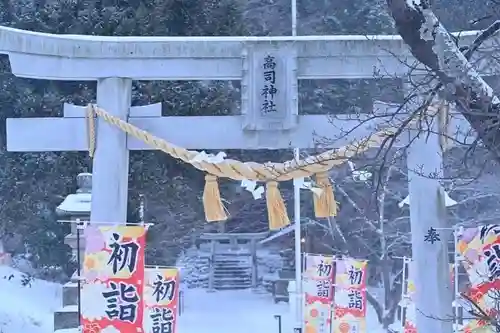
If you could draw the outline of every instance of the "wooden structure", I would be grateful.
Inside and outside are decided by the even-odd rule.
[[[260,233],[205,233],[200,236],[200,240],[209,242],[210,246],[210,255],[209,260],[210,266],[209,281],[208,285],[210,290],[216,289],[231,288],[257,287],[258,281],[257,258],[257,243],[268,235],[268,232]],[[251,283],[247,284],[245,280],[241,281],[244,277],[239,274],[246,275],[244,271],[250,269],[250,277]],[[228,285],[223,282],[233,283]],[[217,280],[222,278],[222,282]]]

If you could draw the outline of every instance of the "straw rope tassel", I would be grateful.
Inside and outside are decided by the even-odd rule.
[[[337,203],[334,198],[333,187],[326,172],[321,172],[316,174],[316,186],[322,190],[320,196],[315,193],[313,195],[314,206],[315,216],[319,218],[324,218],[336,216],[338,208]]]
[[[87,107],[86,112],[87,135],[88,145],[88,151],[90,158],[93,158],[94,156],[96,145],[96,136],[95,115],[93,105],[89,104]]]
[[[269,181],[266,185],[266,200],[268,213],[269,225],[270,230],[278,230],[290,224],[290,220],[289,220],[284,202],[279,190],[278,186],[278,182],[274,181]]]
[[[205,176],[205,183],[203,195],[203,202],[206,220],[207,222],[223,221],[227,220],[226,210],[222,202],[221,198],[218,184],[217,177],[209,174]]]

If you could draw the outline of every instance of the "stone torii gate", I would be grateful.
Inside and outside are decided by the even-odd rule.
[[[359,125],[364,116],[338,116],[333,126],[326,115],[299,115],[297,79],[372,78],[375,72],[383,72],[395,77],[406,77],[408,69],[397,57],[412,60],[398,36],[313,36],[291,37],[111,37],[45,34],[0,27],[0,53],[8,54],[13,74],[19,77],[58,80],[97,81],[97,105],[108,112],[174,144],[190,149],[254,149],[311,148],[315,146],[316,135],[336,139],[335,145],[342,146],[354,139],[371,134],[378,119]],[[131,80],[242,80],[242,114],[238,116],[162,117],[160,104],[131,108]],[[99,119],[97,129],[97,143],[93,161],[93,185],[90,221],[124,223],[127,219],[128,150],[152,149]],[[17,152],[62,151],[84,151],[88,149],[84,108],[65,104],[63,118],[7,119],[7,150]],[[419,297],[417,307],[438,317],[447,307],[439,297],[440,274],[429,271],[421,271],[416,283],[437,292],[430,297]],[[442,218],[435,210],[412,209],[411,228],[423,230]],[[426,188],[410,185],[411,197],[418,198],[422,207],[435,205],[438,200],[438,193],[429,193]],[[444,332],[434,319],[421,315],[416,319],[420,331],[427,332]],[[444,256],[441,252],[425,251],[416,259],[422,262],[439,262]],[[460,34],[466,42],[471,42],[476,33]],[[426,160],[408,159],[409,163],[424,164]],[[439,157],[431,163],[431,168],[441,163]],[[464,128],[463,118],[453,126]],[[419,154],[424,157],[426,148],[420,145]],[[268,73],[272,62],[274,73],[273,77]],[[274,94],[261,92],[272,87]],[[429,180],[433,187],[438,181]],[[409,165],[409,169],[416,169],[416,165]]]

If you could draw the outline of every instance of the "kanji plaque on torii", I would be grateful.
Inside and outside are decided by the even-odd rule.
[[[243,67],[244,75],[242,81],[242,114],[246,116],[243,127],[246,130],[289,130],[295,128],[298,123],[298,98],[297,75],[297,60],[296,51],[292,44],[282,44],[278,46],[267,43],[248,43],[243,58]]]

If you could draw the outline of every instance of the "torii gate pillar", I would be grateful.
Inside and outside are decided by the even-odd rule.
[[[409,185],[411,236],[412,240],[412,257],[414,261],[416,294],[415,304],[416,310],[416,324],[418,332],[430,332],[453,333],[453,313],[452,308],[453,294],[451,286],[448,251],[448,240],[451,233],[447,231],[445,197],[440,181],[443,175],[443,150],[440,141],[438,118],[435,116],[426,120],[422,119],[421,124],[417,125],[423,127],[410,130],[410,144],[407,150],[407,160]],[[432,228],[438,232],[440,240],[432,241],[426,238],[427,232]],[[421,100],[416,103],[410,103],[408,107],[421,107]]]
[[[91,221],[111,223],[125,223],[127,219],[127,207],[129,160],[129,150],[127,146],[127,134],[115,126],[101,121],[96,128],[96,138],[107,138],[97,142],[93,160],[93,190],[91,208]],[[127,121],[131,103],[132,79],[112,77],[98,80],[97,89],[97,104],[113,115]]]

